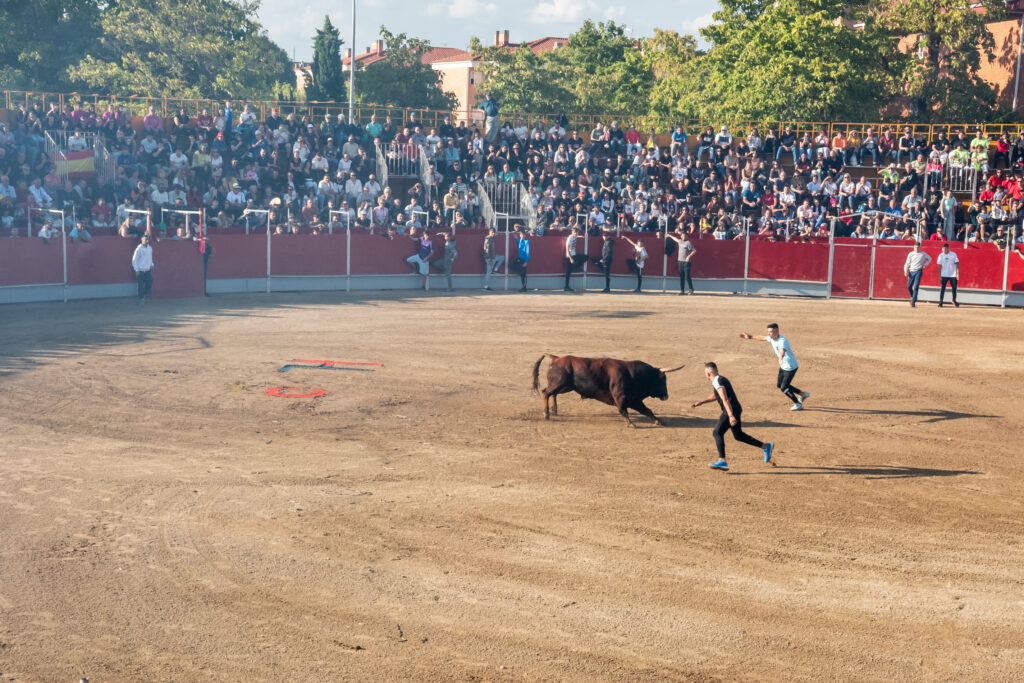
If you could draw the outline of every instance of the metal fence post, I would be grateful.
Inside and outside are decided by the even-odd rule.
[[[827,290],[826,299],[832,299],[832,288],[834,267],[835,249],[835,243],[834,224],[829,236],[829,254],[828,275]]]
[[[750,241],[750,232],[749,227],[745,230],[745,254],[744,263],[743,286],[743,290],[744,294],[748,294],[749,272]]]
[[[351,228],[349,224],[346,228],[346,292],[351,292]]]
[[[872,300],[873,296],[875,273],[875,268],[877,244],[877,232],[875,232],[872,237],[872,246],[869,277],[869,286],[868,299]]]

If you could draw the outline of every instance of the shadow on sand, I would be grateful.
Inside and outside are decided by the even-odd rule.
[[[959,470],[951,470],[882,465],[850,466],[778,466],[772,469],[756,472],[729,472],[735,476],[755,475],[782,476],[830,475],[857,476],[867,479],[892,479],[938,477],[950,477],[968,475],[982,475],[982,472]]]
[[[922,420],[923,423],[934,423],[949,420],[976,418],[992,419],[1003,417],[998,415],[988,415],[964,413],[950,410],[885,410],[826,407],[807,407],[807,412],[816,412],[857,415],[873,415],[902,416],[922,418],[930,418]]]

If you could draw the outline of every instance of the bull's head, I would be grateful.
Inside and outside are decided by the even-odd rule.
[[[667,374],[680,370],[686,366],[681,364],[680,366],[672,368],[663,368],[659,369],[659,373],[658,380],[654,389],[652,396],[661,400],[667,400],[668,396],[667,385]]]

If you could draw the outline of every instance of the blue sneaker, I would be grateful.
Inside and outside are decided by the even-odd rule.
[[[768,464],[771,460],[772,452],[774,447],[774,443],[766,443],[763,448],[764,456],[764,462]]]
[[[724,471],[728,471],[729,467],[727,462],[723,460],[719,460],[716,462],[708,464],[710,468]]]

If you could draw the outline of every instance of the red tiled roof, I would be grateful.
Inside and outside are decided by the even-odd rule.
[[[422,56],[421,60],[423,64],[431,64],[442,61],[462,61],[471,57],[467,51],[456,48],[444,47],[434,47]]]

